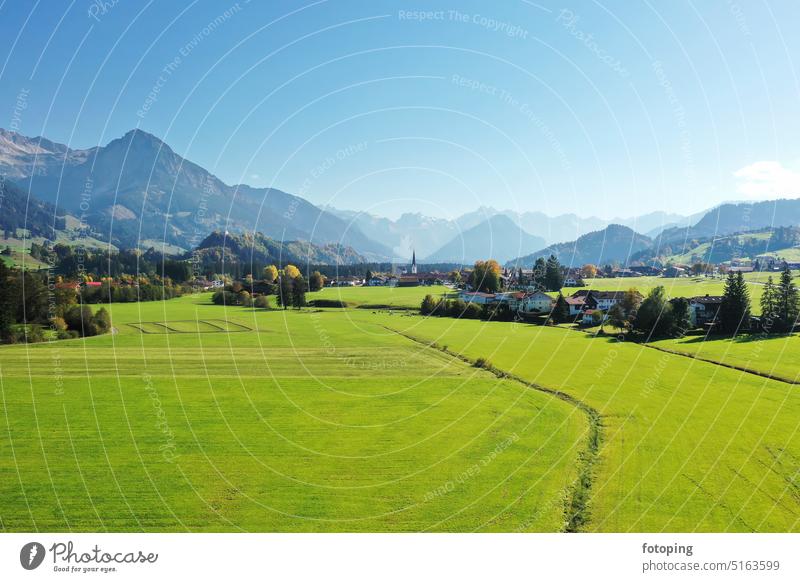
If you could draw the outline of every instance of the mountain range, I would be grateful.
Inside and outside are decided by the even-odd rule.
[[[368,259],[387,259],[392,250],[370,239],[338,217],[324,211],[304,199],[276,189],[256,188],[245,185],[228,185],[206,170],[176,154],[169,146],[151,134],[135,129],[103,146],[82,150],[76,150],[43,138],[31,138],[0,129],[0,172],[18,182],[45,202],[55,204],[78,216],[113,243],[123,247],[150,246],[164,242],[185,249],[193,247],[215,229],[244,232],[261,231],[278,240],[305,240],[319,245],[339,244],[356,248]]]
[[[521,229],[512,219],[503,214],[497,214],[464,231],[432,254],[424,257],[423,261],[430,263],[445,263],[450,262],[468,264],[480,259],[493,258],[501,262],[506,261],[529,249],[542,247],[545,243],[545,239],[530,234]]]
[[[42,137],[29,137],[0,128],[0,173],[3,183],[17,182],[24,194],[32,193],[36,204],[25,207],[28,223],[47,227],[47,221],[31,217],[56,216],[87,225],[93,237],[122,248],[167,247],[177,254],[194,247],[215,230],[233,233],[260,232],[273,241],[306,241],[322,249],[331,245],[351,249],[346,256],[357,255],[368,261],[409,260],[412,252],[428,261],[470,262],[477,258],[522,259],[551,253],[596,261],[626,258],[648,239],[656,248],[679,241],[771,227],[800,225],[800,200],[781,200],[753,203],[729,203],[692,216],[661,212],[609,220],[593,217],[583,218],[571,213],[551,217],[542,212],[519,212],[483,207],[449,220],[410,212],[395,220],[359,212],[316,206],[304,199],[277,189],[225,184],[210,172],[175,153],[163,140],[140,130],[133,130],[103,146],[77,150]],[[23,206],[6,204],[5,225],[17,224]]]

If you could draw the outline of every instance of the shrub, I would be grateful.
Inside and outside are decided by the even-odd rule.
[[[492,370],[493,366],[489,360],[480,356],[473,365],[474,367],[488,370]]]
[[[101,308],[94,315],[94,322],[96,325],[99,334],[106,333],[112,328],[110,315],[105,308]]]
[[[265,295],[260,295],[255,297],[253,301],[253,306],[257,308],[266,308],[266,309],[270,308],[269,298]]]

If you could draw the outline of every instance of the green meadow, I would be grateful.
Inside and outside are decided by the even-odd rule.
[[[328,288],[307,297],[346,301],[349,307],[286,311],[214,306],[208,293],[161,302],[111,305],[114,335],[0,348],[0,527],[6,531],[609,531],[800,531],[800,393],[795,385],[689,357],[692,339],[653,344],[686,352],[686,356],[557,327],[420,317],[413,310],[425,294],[445,288]],[[765,339],[760,366],[781,365],[783,376],[797,376],[796,338]],[[736,350],[744,358],[748,346],[733,342],[713,348],[706,359],[727,363]],[[481,358],[492,363],[482,368],[471,365]]]
[[[56,530],[67,531],[555,531],[564,528],[565,510],[577,478],[575,461],[587,433],[587,420],[565,402],[420,346],[364,316],[370,311],[274,311],[216,307],[205,294],[163,302],[112,305],[113,324],[119,333],[87,339],[0,348],[2,423],[0,440],[0,522],[6,531]]]

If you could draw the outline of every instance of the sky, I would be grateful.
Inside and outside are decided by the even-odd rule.
[[[609,218],[659,211],[688,215],[727,201],[800,197],[800,39],[796,33],[800,4],[794,1],[642,2],[421,1],[213,2],[136,2],[125,0],[0,2],[0,127],[82,148],[105,144],[136,127],[160,137],[183,156],[207,168],[228,183],[280,188],[316,203],[393,217],[408,211],[449,218],[483,207]]]

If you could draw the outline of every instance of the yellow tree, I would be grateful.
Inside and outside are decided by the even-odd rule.
[[[291,279],[294,279],[300,276],[301,274],[298,268],[293,265],[289,264],[284,269],[285,275]]]
[[[264,278],[267,283],[272,283],[276,281],[278,277],[278,272],[277,268],[273,265],[269,265],[264,268],[263,272]]]

